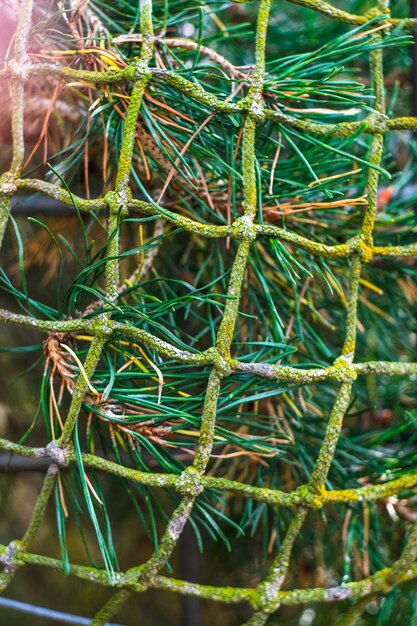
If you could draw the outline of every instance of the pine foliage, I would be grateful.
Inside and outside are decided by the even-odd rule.
[[[227,603],[249,602],[254,612],[247,625],[263,625],[280,607],[340,602],[343,625],[354,624],[372,600],[377,605],[379,626],[416,611],[417,595],[403,585],[417,578],[415,377],[417,373],[415,313],[416,309],[415,175],[417,154],[412,132],[417,130],[395,72],[406,65],[413,23],[401,1],[391,16],[388,2],[349,1],[333,6],[323,1],[260,2],[162,1],[77,2],[53,7],[22,0],[14,45],[1,76],[11,85],[13,155],[0,187],[1,229],[16,250],[16,264],[0,271],[0,286],[8,308],[0,310],[0,322],[29,329],[18,351],[30,352],[39,382],[37,413],[21,424],[17,440],[0,439],[2,451],[51,460],[27,533],[2,547],[2,590],[24,564],[43,565],[117,589],[91,622],[98,626],[112,619],[134,591],[159,588]],[[264,568],[248,587],[192,584],[170,577],[170,558],[187,521],[192,525],[202,551],[218,538],[230,549],[230,536],[262,536]],[[117,507],[107,479],[111,473],[155,546],[151,558],[122,573],[112,526]],[[12,199],[23,194],[55,199],[74,210],[68,226],[63,217],[52,224],[38,216],[22,217]],[[62,561],[33,553],[31,546],[48,505],[54,501]],[[52,295],[34,297],[31,282],[36,245],[45,248]],[[25,125],[31,114],[25,103],[37,101],[47,97],[39,136],[31,142]],[[73,564],[67,526],[75,522],[85,545],[89,566]],[[316,571],[306,575],[302,557],[307,549],[315,556]]]

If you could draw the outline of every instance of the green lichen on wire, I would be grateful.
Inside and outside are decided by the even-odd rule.
[[[265,52],[271,0],[259,0],[254,65],[246,97],[232,102],[175,71],[151,67],[155,42],[151,0],[141,0],[141,53],[139,59],[122,70],[95,71],[74,69],[54,63],[33,64],[27,52],[33,2],[25,0],[20,8],[14,60],[7,67],[12,90],[13,110],[13,159],[10,169],[0,179],[0,240],[8,221],[12,197],[20,188],[37,191],[84,211],[108,211],[108,242],[104,259],[104,311],[97,316],[59,321],[46,321],[2,310],[0,322],[56,333],[86,333],[93,339],[76,382],[62,433],[42,448],[32,448],[0,439],[0,449],[29,457],[47,457],[52,460],[25,536],[0,548],[4,568],[0,580],[4,590],[19,567],[29,563],[62,570],[62,562],[30,552],[31,546],[55,487],[61,467],[77,467],[88,495],[84,467],[98,469],[146,487],[165,487],[173,490],[181,497],[149,561],[120,574],[110,550],[97,528],[106,571],[67,563],[67,573],[119,590],[92,620],[96,626],[110,620],[134,591],[159,588],[229,603],[248,601],[256,611],[248,624],[263,624],[280,605],[357,600],[388,591],[395,584],[416,579],[416,525],[411,531],[409,541],[399,559],[391,566],[361,581],[347,583],[335,588],[282,590],[293,548],[309,509],[318,509],[329,503],[371,502],[417,487],[417,472],[384,483],[343,490],[331,490],[326,487],[356,377],[368,374],[409,376],[417,374],[417,363],[377,361],[355,362],[359,288],[363,268],[376,257],[417,257],[417,242],[401,246],[374,246],[373,238],[385,135],[392,130],[417,130],[417,119],[403,117],[388,119],[385,112],[382,52],[384,38],[380,27],[397,26],[414,27],[413,20],[390,19],[387,3],[380,1],[374,10],[364,15],[354,15],[325,3],[302,0],[291,1],[351,25],[374,28],[376,44],[370,49],[373,110],[360,122],[320,123],[265,106],[264,91],[267,78]],[[108,341],[116,337],[129,337],[164,357],[189,366],[210,368],[204,395],[199,439],[192,465],[169,474],[140,471],[80,450],[77,427],[81,409]],[[146,88],[155,80],[205,106],[209,112],[241,117],[242,140],[241,179],[243,186],[243,213],[226,224],[208,224],[176,213],[156,202],[134,199],[129,188],[138,115],[143,107]],[[264,238],[292,244],[296,250],[321,258],[345,259],[350,265],[344,345],[340,354],[329,367],[296,367],[232,359],[231,349],[253,243]],[[218,331],[211,347],[197,352],[192,345],[179,347],[118,317],[117,303],[120,292],[120,230],[123,219],[133,212],[160,218],[183,230],[211,239],[232,239],[238,242]],[[249,373],[274,385],[275,380],[301,384],[332,380],[339,385],[314,467],[307,482],[288,493],[272,488],[260,487],[206,474],[216,435],[216,420],[222,387],[234,373]],[[290,143],[293,131],[319,139],[347,138],[362,133],[371,136],[367,180],[367,202],[363,222],[343,244],[326,245],[292,231],[256,221],[263,180],[256,163],[256,141],[266,121],[278,123]],[[25,82],[31,77],[46,74],[64,81],[80,80],[100,85],[133,83],[124,124],[114,190],[97,199],[84,199],[55,184],[37,179],[20,178],[25,151],[23,127]],[[207,489],[215,489],[274,506],[296,507],[297,511],[267,575],[254,590],[197,585],[160,575],[201,497]],[[94,517],[90,495],[87,504]]]

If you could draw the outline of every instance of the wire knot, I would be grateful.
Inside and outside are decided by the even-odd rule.
[[[13,59],[8,63],[8,68],[13,78],[15,78],[23,82],[27,80],[29,76],[30,70],[33,64],[29,61],[22,62],[15,59]]]
[[[340,355],[334,362],[334,366],[341,374],[341,381],[346,382],[351,382],[355,381],[358,375],[356,370],[354,366],[351,361],[351,357],[346,355]]]
[[[16,540],[9,543],[4,553],[0,556],[0,561],[3,566],[3,571],[5,574],[9,574],[16,570],[18,565],[16,560],[22,548],[20,541]]]
[[[367,20],[371,20],[378,17],[385,18],[389,18],[391,15],[390,0],[378,0],[377,6],[371,8],[363,14]]]
[[[133,198],[132,191],[128,183],[129,181],[128,179],[127,181],[123,181],[118,190],[110,191],[105,195],[105,199],[111,209],[121,210],[123,214],[128,214],[128,206],[130,202],[131,204]]]
[[[249,115],[257,122],[255,123],[262,123],[265,119],[265,111],[262,100],[257,99],[250,102],[250,106],[248,110]]]
[[[249,215],[243,215],[235,220],[232,226],[232,232],[235,238],[242,241],[252,241],[256,240],[257,236],[257,227],[253,224],[252,219]]]
[[[350,249],[356,252],[364,263],[367,263],[371,261],[373,257],[373,253],[372,242],[369,246],[363,235],[360,234],[353,237],[347,241],[347,244]]]
[[[181,473],[178,477],[175,488],[177,492],[184,496],[190,496],[195,497],[199,495],[203,492],[204,488],[202,484],[201,477],[198,471],[193,467],[189,467]]]
[[[17,191],[17,186],[15,182],[15,176],[10,172],[5,172],[0,178],[0,195],[13,196]]]
[[[134,76],[135,80],[141,80],[148,84],[153,74],[158,73],[161,75],[162,72],[169,75],[169,71],[165,70],[160,70],[158,67],[158,72],[153,71],[153,72],[150,71],[146,62],[145,63],[142,59],[138,59],[134,66]]]
[[[379,113],[376,113],[369,115],[366,122],[366,126],[369,131],[373,134],[386,134],[388,129],[387,124],[388,118],[385,114]]]
[[[216,369],[218,373],[221,377],[225,377],[230,375],[232,371],[231,365],[219,352],[216,347],[210,347],[206,352],[212,364]]]
[[[45,452],[48,457],[58,466],[63,468],[68,467],[70,461],[71,455],[71,451],[70,447],[66,446],[62,446],[58,443],[52,440],[45,448]]]
[[[103,313],[96,316],[91,322],[91,332],[97,337],[101,336],[102,337],[110,337],[113,333],[113,329],[111,321],[106,315],[107,314]]]

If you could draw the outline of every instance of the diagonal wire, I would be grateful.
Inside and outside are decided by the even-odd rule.
[[[28,564],[41,565],[60,572],[61,564],[57,560],[30,552],[30,546],[43,519],[60,468],[77,462],[72,439],[84,397],[107,340],[114,334],[123,334],[155,349],[159,354],[183,363],[212,366],[206,391],[198,447],[193,465],[179,475],[151,474],[127,468],[94,455],[81,454],[82,464],[149,486],[172,488],[184,496],[171,518],[155,552],[147,562],[117,576],[119,590],[99,612],[91,623],[100,626],[113,617],[132,593],[157,588],[232,603],[247,600],[256,609],[248,625],[261,625],[282,604],[292,605],[313,601],[334,602],[350,598],[357,601],[387,590],[393,585],[417,578],[417,525],[412,528],[409,541],[400,557],[392,566],[366,579],[331,589],[281,590],[290,561],[291,552],[309,508],[319,508],[330,502],[352,503],[360,500],[373,501],[417,486],[417,472],[383,484],[337,491],[327,491],[326,480],[336,449],[355,378],[368,373],[411,376],[417,373],[417,363],[389,362],[355,363],[358,291],[362,267],[376,256],[417,257],[417,242],[404,246],[373,246],[373,234],[385,134],[393,130],[417,130],[417,117],[387,119],[385,113],[383,60],[381,47],[370,51],[370,64],[376,110],[361,123],[352,122],[335,125],[310,122],[265,107],[262,96],[265,73],[265,49],[271,0],[259,1],[254,70],[247,97],[236,103],[224,101],[175,72],[149,67],[153,56],[152,1],[140,0],[142,49],[140,60],[122,70],[94,71],[80,70],[49,63],[32,63],[28,54],[28,39],[31,22],[32,0],[23,0],[20,5],[14,58],[5,69],[11,83],[13,156],[10,168],[0,179],[0,243],[7,224],[12,198],[20,189],[31,189],[71,206],[75,196],[58,186],[41,180],[20,178],[24,154],[24,84],[31,76],[50,75],[67,82],[78,78],[96,84],[133,83],[114,189],[101,198],[90,200],[75,198],[81,211],[107,210],[108,214],[108,245],[105,278],[107,302],[115,306],[119,291],[120,216],[130,211],[158,216],[183,229],[208,238],[233,238],[239,243],[231,271],[227,301],[214,346],[201,353],[179,349],[147,332],[113,321],[111,310],[96,320],[80,319],[61,322],[47,322],[1,310],[0,321],[50,332],[86,331],[94,337],[78,378],[61,437],[42,448],[30,448],[0,438],[0,449],[28,457],[46,457],[51,461],[27,530],[23,538],[0,548],[3,571],[0,576],[1,589],[7,588],[18,568]],[[174,213],[162,205],[132,199],[129,185],[137,120],[146,86],[155,78],[209,107],[212,111],[242,116],[243,140],[242,155],[244,190],[243,215],[230,225],[204,224]],[[302,369],[256,363],[238,363],[231,358],[231,349],[250,246],[259,237],[272,237],[323,258],[342,258],[350,264],[349,290],[345,340],[340,356],[331,367],[319,369]],[[305,384],[321,380],[336,380],[339,388],[309,483],[287,493],[205,475],[212,448],[217,404],[222,382],[232,371],[244,371],[273,380],[285,380]],[[371,135],[368,181],[368,203],[362,226],[356,237],[336,246],[315,242],[286,229],[255,223],[259,191],[256,180],[255,155],[256,131],[266,119],[320,136],[348,137],[359,131]],[[255,589],[226,588],[192,584],[158,574],[169,558],[190,515],[195,501],[205,488],[216,488],[276,506],[297,506],[297,511],[267,576]],[[321,0],[288,0],[296,4],[320,12],[333,19],[356,25],[365,24],[377,15],[388,24],[401,24],[408,29],[416,29],[417,19],[397,20],[390,17],[388,1],[379,0],[373,11],[364,15],[355,15]],[[107,586],[115,582],[99,569],[70,564],[71,575]],[[381,40],[383,36],[380,30],[375,36]]]

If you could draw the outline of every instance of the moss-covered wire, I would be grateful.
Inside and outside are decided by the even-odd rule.
[[[95,318],[50,322],[1,310],[0,321],[51,332],[85,331],[94,337],[84,363],[84,373],[79,375],[62,435],[57,442],[51,442],[44,448],[31,448],[0,439],[0,449],[31,457],[49,457],[51,462],[27,531],[22,540],[0,548],[4,571],[1,576],[2,589],[7,586],[16,567],[29,563],[60,569],[60,562],[28,551],[46,509],[59,468],[77,461],[71,446],[71,439],[87,389],[108,338],[115,333],[130,337],[145,344],[163,356],[198,367],[210,365],[212,369],[206,391],[199,442],[193,465],[179,475],[140,472],[92,455],[81,455],[85,465],[149,486],[174,488],[183,498],[173,514],[155,552],[148,562],[117,576],[115,585],[121,589],[94,618],[93,623],[98,626],[115,614],[133,592],[153,587],[228,602],[248,601],[257,610],[248,624],[262,624],[280,604],[289,605],[316,601],[333,602],[349,598],[358,600],[388,589],[393,585],[417,578],[417,525],[412,528],[409,541],[397,563],[364,580],[329,589],[311,589],[281,590],[291,551],[309,507],[316,508],[334,502],[374,501],[417,486],[417,473],[381,484],[336,491],[326,490],[326,480],[334,455],[356,376],[371,373],[383,375],[414,375],[417,370],[417,363],[372,361],[355,364],[357,313],[361,269],[376,256],[417,256],[417,243],[400,246],[374,246],[372,238],[376,212],[384,137],[389,130],[417,130],[417,119],[406,117],[387,119],[385,111],[382,50],[371,50],[371,72],[376,110],[363,121],[334,125],[306,121],[265,107],[262,96],[265,74],[265,48],[271,0],[261,0],[259,4],[254,69],[247,96],[238,102],[226,102],[175,72],[148,67],[153,55],[152,0],[141,0],[142,53],[138,61],[124,69],[95,72],[46,63],[32,64],[28,57],[28,37],[31,21],[31,0],[24,0],[20,8],[14,59],[7,68],[12,87],[13,111],[13,159],[9,170],[0,180],[0,242],[7,222],[12,197],[18,189],[32,189],[70,205],[75,201],[81,210],[105,210],[109,212],[106,270],[106,291],[108,302],[115,304],[118,296],[120,216],[128,211],[139,211],[146,215],[157,215],[185,230],[210,238],[230,237],[239,243],[231,272],[227,299],[215,346],[201,353],[180,349],[143,330],[112,320],[112,310]],[[137,119],[145,90],[150,81],[164,81],[179,92],[222,114],[243,115],[242,171],[244,188],[243,216],[230,225],[205,224],[176,214],[164,207],[132,198],[129,186]],[[258,237],[272,237],[319,257],[350,260],[350,272],[345,341],[339,358],[326,368],[300,369],[261,363],[244,363],[232,360],[231,349],[245,272],[251,244]],[[217,402],[223,378],[237,370],[268,378],[305,384],[322,380],[336,380],[340,385],[315,466],[308,483],[289,493],[205,475],[213,444]],[[345,243],[333,246],[310,240],[286,229],[255,223],[259,196],[255,165],[256,129],[266,120],[272,120],[300,131],[323,136],[347,137],[361,131],[372,136],[369,158],[368,205],[359,234]],[[66,190],[41,180],[19,178],[25,152],[23,128],[24,84],[28,76],[46,74],[65,80],[85,80],[96,84],[133,83],[123,136],[114,191],[93,200],[75,197]],[[254,589],[238,589],[197,585],[160,576],[159,572],[169,558],[190,515],[195,500],[203,490],[212,488],[224,490],[273,505],[299,507],[267,577]],[[320,0],[289,0],[294,3],[351,24],[359,25],[378,15],[389,24],[415,28],[415,20],[399,20],[389,17],[387,3],[380,0],[376,9],[366,15],[354,15]],[[71,574],[108,586],[109,580],[105,574],[93,568],[71,565]]]

